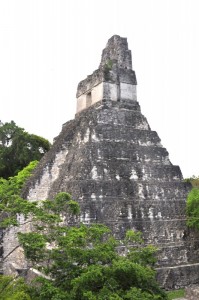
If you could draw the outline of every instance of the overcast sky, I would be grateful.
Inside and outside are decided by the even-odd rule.
[[[43,136],[52,142],[54,137],[58,135],[61,130],[62,124],[74,117],[76,106],[76,90],[78,82],[94,71],[99,65],[102,50],[111,36],[115,34],[128,38],[129,47],[132,51],[133,67],[137,75],[138,87],[138,100],[141,106],[142,112],[147,118],[152,130],[157,131],[162,141],[163,146],[167,148],[172,163],[180,166],[184,177],[199,175],[198,153],[199,139],[198,131],[199,115],[198,107],[199,97],[199,0],[67,0],[0,0],[0,96],[1,106],[0,120],[4,122],[15,121],[18,126],[22,127],[28,132]]]

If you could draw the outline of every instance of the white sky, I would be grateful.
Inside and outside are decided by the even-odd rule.
[[[94,71],[99,65],[102,50],[111,36],[115,34],[128,38],[129,47],[132,51],[133,66],[137,76],[138,84],[138,99],[143,113],[148,120],[152,130],[157,131],[162,141],[163,146],[167,148],[172,163],[181,167],[184,177],[199,175],[198,156],[198,143],[199,57],[199,0],[65,0],[0,0],[0,96],[1,106],[0,120],[7,122],[13,120],[27,131],[44,137],[51,141],[60,133],[62,124],[74,117],[76,105],[76,90],[78,82]]]

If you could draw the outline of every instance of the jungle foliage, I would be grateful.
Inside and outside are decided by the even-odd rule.
[[[6,276],[0,275],[0,299],[3,300],[31,300],[30,292],[30,288],[29,287],[25,282],[23,278],[14,278],[10,276]]]
[[[154,256],[155,249],[151,246],[145,247],[142,244],[141,234],[138,232],[128,231],[124,240],[119,242],[113,237],[110,231],[106,226],[98,224],[87,226],[81,224],[75,227],[65,226],[52,226],[51,222],[51,234],[48,226],[48,234],[44,234],[43,227],[40,233],[19,234],[19,239],[24,248],[26,256],[32,264],[44,274],[48,276],[49,280],[43,277],[38,277],[35,282],[31,284],[32,288],[31,297],[38,300],[51,299],[64,299],[77,300],[86,299],[90,300],[115,299],[134,299],[138,300],[167,299],[166,295],[159,287],[155,279],[155,272],[152,267],[155,261]],[[119,255],[118,250],[121,246],[126,246],[126,256]],[[45,246],[53,244],[54,248]]]
[[[14,196],[11,206],[8,201],[3,210],[7,215],[4,221],[4,226],[8,226],[11,224],[18,225],[17,218],[13,219],[15,214],[23,213],[26,220],[31,218],[32,226],[34,226],[34,231],[25,233],[19,232],[18,236],[19,242],[19,246],[22,246],[30,268],[37,270],[43,274],[29,284],[25,284],[23,280],[18,278],[10,278],[10,281],[0,294],[1,299],[51,300],[73,299],[77,300],[128,299],[145,300],[160,299],[167,299],[166,295],[159,287],[155,277],[155,272],[153,268],[155,261],[155,256],[156,249],[151,246],[144,247],[140,232],[127,231],[124,241],[117,241],[111,233],[110,229],[103,225],[95,224],[87,226],[78,222],[78,218],[80,211],[78,203],[74,201],[68,193],[60,192],[54,199],[50,200],[30,202]],[[0,278],[1,285],[7,279],[4,276]],[[119,249],[124,251],[122,256]],[[70,227],[70,223],[77,225]],[[12,215],[12,223],[10,220]]]
[[[33,171],[37,165],[39,161],[33,161],[16,175],[7,179],[0,178],[0,224],[1,228],[7,227],[10,225],[17,225],[17,214],[22,213],[26,215],[33,209],[34,204],[25,200],[20,197],[20,194],[23,187],[28,178],[31,176]]]
[[[16,125],[14,121],[9,122],[5,123],[0,122],[0,177],[7,179],[12,176],[15,176],[21,170],[25,167],[32,161],[36,160],[40,160],[43,155],[50,149],[50,145],[49,141],[39,136],[32,134],[27,133],[24,129]]]
[[[190,178],[185,179],[185,182],[187,182],[191,184],[192,185],[192,189],[189,193],[187,199],[186,205],[187,219],[187,225],[198,230],[199,228],[199,177],[197,176],[193,176]]]
[[[187,200],[187,207],[186,205],[187,213],[187,225],[191,227],[195,228],[199,230],[199,188],[193,188],[188,195]]]
[[[184,179],[186,180],[184,181],[187,182],[191,183],[192,187],[195,188],[199,188],[199,176],[193,176],[189,178]]]

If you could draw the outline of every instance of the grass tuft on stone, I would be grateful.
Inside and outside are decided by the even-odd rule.
[[[175,290],[167,292],[168,298],[168,300],[176,299],[178,298],[185,297],[185,289],[178,289],[180,290]]]

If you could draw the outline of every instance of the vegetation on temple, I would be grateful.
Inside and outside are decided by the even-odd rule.
[[[26,181],[31,175],[38,162],[39,161],[31,161],[29,165],[19,172],[16,176],[10,177],[7,179],[0,178],[0,223],[1,229],[10,225],[18,225],[16,215],[17,217],[17,213],[22,213],[26,215],[33,209],[34,204],[25,200],[20,197],[21,190],[23,186]]]
[[[34,267],[38,269],[50,278],[38,277],[35,282],[31,284],[31,295],[32,299],[44,300],[45,299],[83,299],[93,300],[112,299],[166,299],[166,295],[159,287],[155,279],[155,272],[152,267],[155,261],[154,256],[155,249],[151,246],[145,247],[142,244],[141,234],[132,231],[128,231],[124,240],[119,242],[115,240],[107,226],[96,224],[88,226],[81,224],[75,227],[55,225],[50,224],[50,230],[43,227],[39,233],[19,234],[19,239],[24,248],[26,256]],[[126,256],[120,256],[117,249],[126,245]],[[54,247],[46,247],[46,245],[54,245]]]
[[[123,299],[149,300],[156,299],[167,299],[166,295],[159,287],[155,277],[154,265],[156,248],[150,246],[144,247],[140,232],[128,231],[124,240],[119,242],[112,236],[111,232],[106,226],[98,224],[86,226],[78,222],[78,217],[80,212],[79,205],[71,199],[70,195],[64,192],[60,193],[52,200],[47,200],[40,202],[30,202],[20,198],[20,190],[37,163],[33,162],[15,176],[8,179],[1,179],[0,185],[1,213],[1,226],[18,225],[16,215],[22,213],[28,221],[29,217],[34,227],[34,232],[18,233],[19,245],[23,247],[30,268],[36,269],[44,274],[28,284],[20,277],[14,278],[7,276],[0,276],[0,299],[5,300],[44,300],[48,299],[57,300],[78,299],[82,300]],[[117,250],[126,248],[126,256],[120,255]],[[70,227],[70,223],[77,224]],[[63,218],[68,221],[63,222]]]
[[[0,275],[0,299],[3,300],[31,300],[30,293],[30,289],[28,285],[25,282],[23,278],[14,278],[10,276],[6,276]]]
[[[184,298],[185,296],[185,289],[178,289],[180,290],[175,290],[167,292],[168,298],[168,300],[178,299],[180,298]]]
[[[159,287],[155,279],[155,272],[153,268],[155,261],[154,255],[157,250],[151,246],[144,247],[140,232],[128,231],[123,241],[117,241],[112,235],[110,229],[103,225],[95,224],[88,226],[77,223],[78,216],[80,212],[78,203],[73,201],[68,193],[61,192],[52,200],[47,200],[40,202],[29,202],[25,200],[16,200],[17,204],[13,203],[13,216],[20,208],[27,219],[31,216],[34,227],[34,232],[24,233],[19,233],[18,236],[20,244],[23,248],[29,263],[29,267],[40,271],[44,275],[36,278],[38,279],[26,285],[22,279],[13,279],[9,277],[2,276],[0,279],[1,285],[6,287],[0,290],[1,299],[24,299],[43,300],[50,299],[54,300],[71,299],[86,299],[90,300],[113,299],[138,299],[142,300],[163,299],[167,299],[165,294]],[[76,226],[71,226],[63,221],[63,218],[77,224]],[[119,249],[125,249],[125,256],[119,254]],[[4,208],[6,214],[12,210],[8,205],[9,209]]]
[[[46,277],[39,277],[29,285],[25,285],[23,291],[27,296],[25,299],[41,300],[52,299],[56,300],[79,299],[97,300],[112,299],[134,299],[138,300],[167,299],[166,295],[159,287],[155,279],[155,272],[152,267],[155,261],[154,256],[155,249],[152,246],[144,247],[142,243],[141,234],[138,232],[128,231],[124,240],[119,242],[112,236],[110,231],[106,226],[97,224],[86,226],[81,224],[75,227],[65,226],[58,226],[57,220],[53,219],[54,220],[46,223],[47,227],[40,228],[34,233],[19,234],[19,239],[24,248],[26,256],[29,260],[29,265],[41,271]],[[126,246],[127,251],[125,256],[118,255],[118,247]],[[24,299],[22,298],[10,298],[13,299]],[[49,245],[55,245],[51,248]]]

